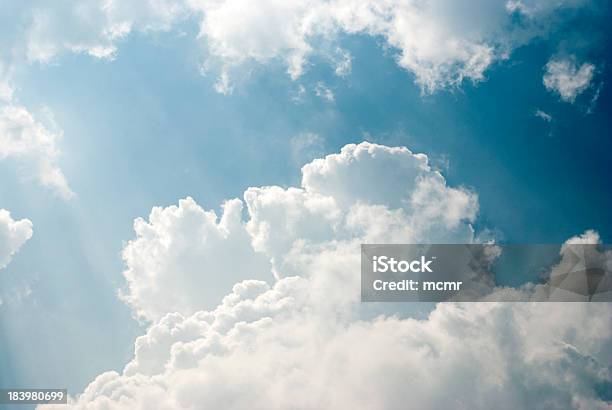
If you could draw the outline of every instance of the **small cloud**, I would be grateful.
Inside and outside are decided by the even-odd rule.
[[[329,88],[322,82],[318,82],[315,87],[314,89],[316,96],[317,96],[330,102],[334,102],[335,101],[335,97],[333,93],[330,88]]]
[[[308,132],[303,132],[291,138],[290,142],[291,148],[291,154],[295,163],[301,165],[302,165],[314,159],[323,155],[324,151],[324,139],[316,133]]]
[[[5,268],[17,252],[33,235],[32,222],[28,219],[14,220],[11,216],[10,212],[4,209],[0,209],[0,269]]]
[[[594,94],[589,103],[589,106],[586,113],[591,115],[594,111],[602,89],[604,84],[603,82],[604,81],[600,82]]]
[[[229,78],[228,73],[224,71],[220,75],[214,85],[215,91],[221,94],[226,95],[231,95],[233,92],[233,86]]]
[[[347,51],[340,48],[337,48],[336,52],[336,56],[334,60],[335,66],[335,75],[342,77],[346,76],[351,73],[352,69],[352,58],[351,54]]]
[[[539,109],[536,109],[534,113],[534,116],[539,118],[547,122],[551,122],[552,120],[552,116],[549,114]]]
[[[546,65],[546,71],[543,77],[543,82],[547,90],[558,93],[563,101],[573,103],[578,95],[588,88],[595,73],[595,65],[588,63],[584,63],[578,67],[575,57],[573,56],[563,59],[551,59]]]

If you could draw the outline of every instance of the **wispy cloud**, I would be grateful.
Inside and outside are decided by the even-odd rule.
[[[314,88],[315,94],[317,96],[329,102],[334,102],[335,100],[335,96],[332,90],[326,86],[323,82],[317,82],[317,83]]]
[[[57,146],[57,142],[61,137],[61,133],[51,131],[35,119],[25,107],[10,103],[0,107],[0,159],[13,158],[29,165],[40,184],[51,189],[64,199],[69,199],[75,196],[57,163],[60,152]]]
[[[533,115],[547,122],[551,122],[553,118],[552,117],[551,115],[539,109],[536,109]]]

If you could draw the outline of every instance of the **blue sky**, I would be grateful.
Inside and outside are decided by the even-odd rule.
[[[568,12],[545,34],[514,48],[509,56],[488,66],[481,81],[465,81],[424,94],[411,71],[400,66],[382,36],[339,34],[336,44],[353,56],[351,73],[339,77],[324,57],[313,55],[301,77],[291,80],[282,61],[251,65],[230,95],[215,92],[216,73],[202,73],[201,64],[208,52],[197,37],[198,25],[189,19],[170,31],[154,33],[135,32],[117,41],[117,51],[112,59],[100,59],[81,53],[61,53],[48,62],[23,63],[13,72],[14,99],[50,128],[61,132],[59,165],[76,196],[68,202],[38,184],[24,163],[14,157],[0,161],[0,208],[10,210],[14,219],[29,218],[35,233],[0,274],[0,386],[67,386],[71,392],[81,391],[97,374],[110,369],[120,370],[133,354],[133,339],[146,328],[117,296],[118,289],[126,289],[121,252],[126,242],[134,237],[133,220],[148,215],[153,206],[169,206],[190,195],[201,207],[218,211],[223,200],[242,196],[247,187],[275,185],[300,186],[300,167],[313,159],[365,140],[388,146],[406,146],[414,152],[424,152],[452,186],[462,186],[478,194],[479,213],[474,225],[477,231],[491,230],[499,240],[514,243],[559,243],[590,228],[597,230],[604,244],[612,239],[612,218],[610,114],[612,110],[610,83],[610,8],[600,4],[593,10]],[[588,88],[569,103],[543,85],[546,62],[558,54],[570,54],[597,67]],[[333,92],[333,102],[317,94],[317,88]],[[537,109],[549,114],[551,121],[535,116]]]

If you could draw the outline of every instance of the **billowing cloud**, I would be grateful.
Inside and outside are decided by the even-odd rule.
[[[364,242],[470,242],[474,240],[473,222],[478,208],[475,194],[463,188],[448,187],[443,176],[429,167],[427,156],[402,149],[364,143],[344,147],[340,152],[304,165],[301,188],[266,187],[250,188],[245,192],[248,220],[240,223],[240,200],[227,202],[220,222],[189,199],[174,207],[153,209],[149,222],[136,220],[137,239],[126,246],[128,269],[135,258],[150,261],[138,278],[127,273],[128,284],[154,288],[162,298],[166,283],[156,274],[160,267],[182,277],[168,292],[171,303],[156,305],[155,321],[135,343],[135,355],[122,372],[103,372],[68,407],[75,409],[122,409],[145,408],[168,409],[218,408],[235,409],[345,409],[401,409],[408,403],[418,403],[420,408],[528,409],[538,402],[546,408],[607,409],[605,392],[612,384],[609,363],[612,335],[609,304],[441,303],[423,320],[399,317],[393,312],[373,318],[374,305],[359,303],[359,243]],[[235,259],[254,251],[268,258],[276,279],[272,284],[248,278],[235,284],[231,292],[213,310],[197,310],[200,303],[193,295],[206,293],[206,284],[233,270]],[[184,275],[186,263],[203,267],[196,275]],[[150,301],[133,292],[133,300],[146,310]],[[206,269],[213,254],[220,258],[214,269]],[[188,305],[176,299],[176,295],[186,291]],[[230,258],[225,241],[237,243]],[[576,240],[597,240],[591,232]]]
[[[11,260],[14,254],[20,249],[23,244],[31,238],[33,233],[31,220],[23,219],[17,221],[12,219],[10,213],[4,209],[0,209],[0,269],[6,267]]]
[[[358,240],[365,239],[372,241],[395,238],[410,241],[417,241],[426,237],[470,242],[474,235],[469,221],[474,221],[478,208],[476,194],[464,189],[447,187],[442,176],[430,168],[425,154],[414,154],[405,148],[391,148],[368,143],[346,145],[340,153],[318,159],[303,167],[302,187],[281,188],[276,186],[249,188],[244,194],[249,220],[242,221],[243,202],[237,199],[225,202],[220,220],[213,211],[205,211],[190,198],[180,201],[178,207],[153,208],[148,222],[139,218],[133,223],[138,238],[128,242],[122,254],[128,269],[124,272],[128,285],[122,296],[140,317],[152,320],[158,319],[168,312],[187,314],[216,306],[236,282],[242,279],[270,279],[301,274],[302,257],[312,252],[316,256],[327,248],[331,252],[358,247]]]
[[[68,199],[74,195],[68,184],[64,175],[57,163],[59,152],[57,142],[61,135],[48,129],[34,118],[30,112],[22,106],[9,103],[0,106],[0,160],[11,158],[27,165],[27,172],[31,172],[41,185],[53,189],[61,198]]]
[[[139,316],[149,319],[157,319],[169,312],[177,311],[186,314],[216,306],[237,281],[245,278],[272,279],[271,269],[268,260],[251,249],[249,236],[242,221],[242,201],[235,199],[223,204],[223,213],[220,220],[213,211],[205,211],[190,198],[179,201],[179,205],[166,208],[153,208],[148,222],[140,218],[135,221],[134,227],[137,237],[125,246],[122,254],[128,269],[124,272],[129,288],[122,296]]]
[[[549,61],[546,66],[546,71],[543,77],[543,82],[547,90],[557,93],[563,101],[573,103],[578,95],[587,89],[590,85],[595,72],[595,65],[588,63],[578,64],[573,56],[572,58],[564,58],[560,59],[554,58]]]
[[[294,277],[280,280],[272,289],[257,281],[241,282],[216,310],[187,316],[169,314],[137,339],[135,356],[122,373],[108,372],[97,377],[69,407],[76,409],[129,409],[136,408],[181,409],[199,408],[260,409],[312,408],[327,409],[401,409],[407,402],[418,403],[419,409],[468,408],[531,409],[535,403],[543,403],[546,409],[608,409],[605,393],[612,383],[607,361],[610,356],[609,306],[605,304],[525,304],[499,303],[439,304],[425,320],[403,319],[391,316],[362,321],[350,315],[350,307],[344,306],[342,311],[322,309],[308,299],[317,286],[310,281]]]
[[[484,79],[486,70],[496,61],[506,59],[514,48],[547,31],[559,11],[582,6],[582,0],[548,1],[531,1],[481,0],[463,4],[445,0],[412,1],[302,0],[289,1],[267,0],[254,3],[247,0],[144,0],[133,2],[100,0],[83,3],[54,2],[52,7],[43,2],[13,3],[0,18],[9,34],[4,49],[12,52],[0,58],[11,59],[18,57],[31,62],[47,62],[63,52],[85,53],[101,58],[113,58],[120,40],[132,31],[146,32],[171,30],[187,18],[200,22],[199,38],[205,43],[208,56],[204,65],[218,74],[217,90],[226,94],[232,91],[232,76],[246,64],[262,64],[282,62],[293,80],[300,77],[307,69],[313,55],[327,59],[340,77],[350,72],[352,60],[350,53],[339,46],[339,35],[366,35],[378,38],[395,54],[398,65],[414,74],[416,83],[426,92],[460,84],[465,80],[476,82]]]

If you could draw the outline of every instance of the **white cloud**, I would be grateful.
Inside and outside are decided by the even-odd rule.
[[[607,386],[611,381],[605,360],[609,352],[611,333],[605,319],[610,313],[609,306],[602,304],[441,304],[424,320],[383,317],[368,321],[340,319],[313,312],[301,294],[313,291],[298,278],[280,280],[273,289],[267,290],[257,283],[242,283],[215,312],[200,312],[188,317],[171,314],[137,340],[135,358],[122,375],[110,371],[99,376],[69,408],[82,409],[121,409],[144,408],[169,409],[205,408],[258,409],[401,409],[407,402],[419,404],[419,409],[463,408],[531,409],[535,403],[545,403],[548,409],[604,409],[608,406],[592,386],[596,384]]]
[[[10,32],[4,50],[12,50],[5,58],[21,57],[29,61],[47,62],[63,52],[87,53],[98,58],[112,58],[117,50],[118,42],[130,32],[168,31],[186,19],[192,18],[200,21],[200,36],[208,52],[207,67],[216,67],[221,77],[215,87],[221,92],[231,92],[232,76],[240,67],[253,63],[264,64],[280,60],[293,80],[299,78],[308,67],[311,55],[319,53],[331,60],[338,75],[346,75],[351,69],[351,55],[337,46],[339,35],[348,34],[368,35],[385,40],[383,44],[394,51],[398,64],[413,73],[417,83],[425,93],[460,84],[465,80],[476,82],[484,79],[486,70],[495,61],[506,59],[511,51],[534,37],[545,33],[554,21],[550,17],[563,8],[580,7],[584,2],[580,0],[569,0],[556,2],[532,1],[479,0],[464,4],[446,0],[409,1],[391,0],[382,2],[366,0],[298,0],[290,1],[266,0],[255,3],[245,0],[145,0],[134,2],[104,1],[100,0],[84,3],[54,2],[52,7],[43,2],[19,3],[6,8],[6,15],[0,18]],[[516,14],[521,14],[521,24],[512,23]]]
[[[11,75],[22,63],[47,63],[66,53],[85,53],[98,58],[113,59],[122,38],[135,31],[146,33],[171,30],[187,19],[199,20],[200,26],[199,36],[207,51],[205,66],[219,76],[213,87],[220,93],[231,94],[234,88],[234,74],[244,66],[282,61],[293,80],[299,78],[308,67],[311,56],[318,53],[331,62],[337,75],[348,75],[354,62],[350,53],[339,46],[339,37],[348,34],[372,36],[383,40],[383,44],[395,54],[397,63],[414,74],[416,83],[426,92],[459,85],[465,80],[482,81],[486,70],[494,61],[507,58],[512,49],[545,32],[552,21],[551,16],[561,9],[581,6],[582,1],[576,0],[551,3],[538,1],[514,2],[479,0],[466,5],[446,0],[410,1],[301,0],[289,1],[268,0],[255,3],[244,0],[143,0],[132,2],[97,0],[76,3],[63,0],[51,4],[40,1],[11,3],[0,10],[0,99],[6,103],[0,120],[11,135],[0,136],[5,140],[24,140],[18,153],[14,144],[0,152],[0,157],[14,156],[34,158],[35,172],[41,184],[54,188],[63,198],[71,198],[72,192],[57,162],[59,150],[55,144],[60,134],[46,130],[23,108],[14,102]],[[332,89],[318,81],[314,90],[316,95],[331,102],[335,99]],[[519,26],[511,24],[516,12],[524,15]],[[14,127],[6,123],[21,122]]]
[[[345,146],[340,153],[316,160],[303,167],[302,188],[261,187],[248,189],[244,195],[249,218],[245,223],[242,219],[242,202],[237,199],[225,202],[220,221],[213,211],[205,211],[190,198],[180,201],[178,206],[152,209],[148,222],[139,218],[133,223],[137,237],[126,245],[123,255],[127,268],[124,274],[129,286],[122,296],[140,317],[151,320],[158,319],[168,312],[192,313],[198,310],[214,307],[236,282],[242,279],[272,279],[272,272],[278,277],[300,274],[303,257],[311,252],[318,255],[325,247],[332,251],[354,246],[357,239],[380,240],[387,238],[402,238],[407,241],[427,237],[470,242],[474,236],[470,224],[478,209],[476,196],[467,190],[447,187],[442,176],[430,168],[425,155],[415,154],[404,148],[392,148],[366,143]],[[380,223],[380,230],[372,229]],[[293,258],[297,252],[301,258]],[[339,245],[338,240],[346,241]]]
[[[350,74],[352,69],[352,57],[349,52],[338,47],[336,51],[335,55],[333,59],[335,66],[335,71],[334,69],[336,75],[341,77],[346,76]]]
[[[31,220],[25,219],[16,221],[12,219],[10,213],[4,209],[0,209],[0,269],[5,268],[11,260],[13,256],[21,247],[26,241],[30,239],[33,233]]]
[[[551,59],[546,66],[546,71],[543,77],[543,82],[547,90],[558,93],[563,101],[573,103],[576,97],[590,86],[595,70],[595,65],[588,63],[584,63],[579,66],[576,62],[574,57],[562,59]]]
[[[9,158],[13,158],[26,164],[41,185],[51,188],[60,196],[65,199],[70,199],[74,194],[69,187],[64,175],[57,164],[57,160],[60,152],[56,144],[61,135],[45,128],[41,123],[37,122],[28,110],[22,106],[10,104],[0,105],[0,160]]]
[[[477,1],[464,4],[443,0],[415,1],[371,1],[339,0],[328,2],[313,0],[302,0],[287,2],[271,0],[257,3],[257,7],[245,0],[209,1],[194,2],[202,12],[201,35],[207,42],[212,60],[218,61],[226,73],[232,68],[249,62],[264,63],[282,60],[292,78],[298,78],[307,68],[309,56],[321,50],[321,44],[334,43],[339,33],[362,34],[383,38],[389,47],[398,52],[397,63],[414,74],[417,82],[425,92],[432,92],[440,88],[458,85],[466,79],[474,82],[483,80],[485,71],[494,61],[507,58],[512,49],[546,31],[550,16],[560,9],[580,6],[582,1],[550,2],[535,1],[530,3],[498,1]],[[349,69],[350,55],[336,63],[336,72],[341,75]],[[523,15],[522,24],[513,26],[512,20],[516,12]]]
[[[245,194],[248,211],[246,230],[252,241],[244,241],[237,200],[231,203],[232,218],[227,204],[224,215],[234,228],[227,229],[189,199],[178,206],[153,210],[150,223],[136,221],[137,242],[144,241],[142,250],[132,242],[125,248],[133,257],[151,261],[147,271],[157,272],[160,267],[180,274],[185,263],[206,267],[207,255],[220,255],[228,268],[202,269],[202,277],[185,276],[168,292],[171,302],[158,308],[159,318],[135,344],[135,356],[122,373],[101,373],[69,407],[76,409],[122,409],[145,408],[167,409],[216,408],[240,409],[331,408],[403,409],[406,402],[419,403],[419,408],[527,409],[544,402],[548,408],[594,409],[608,406],[593,385],[609,386],[612,380],[606,364],[612,354],[608,304],[526,304],[498,303],[440,304],[423,320],[367,315],[370,306],[359,303],[359,243],[363,241],[393,241],[470,242],[474,237],[470,223],[477,213],[477,197],[464,189],[447,187],[443,177],[428,166],[427,156],[406,150],[364,143],[344,147],[341,152],[304,166],[302,188],[261,187],[248,189]],[[273,286],[258,280],[240,281],[215,309],[195,311],[199,302],[190,296],[205,291],[206,284],[220,274],[231,271],[232,262],[255,250],[269,257],[277,278]],[[158,288],[160,298],[164,290],[157,274],[136,277],[145,286]],[[226,240],[237,243],[231,256],[224,252]],[[193,305],[188,307],[176,297],[184,291]],[[194,243],[202,249],[197,253],[181,251]],[[220,232],[240,232],[237,238]],[[582,239],[594,240],[592,232]],[[186,263],[179,256],[189,254]]]
[[[250,239],[242,221],[242,202],[236,199],[223,204],[223,213],[219,221],[214,211],[205,211],[190,198],[179,201],[179,205],[166,208],[153,208],[148,222],[140,218],[133,223],[137,235],[136,239],[129,241],[122,252],[127,268],[124,273],[129,287],[122,297],[134,310],[138,316],[148,319],[158,319],[168,312],[180,312],[186,314],[216,306],[237,281],[247,278],[272,279],[270,265],[264,257],[255,253],[250,246]]]
[[[222,72],[217,80],[214,85],[214,90],[221,94],[228,95],[233,94],[234,85],[230,81],[229,75],[225,72]]]

